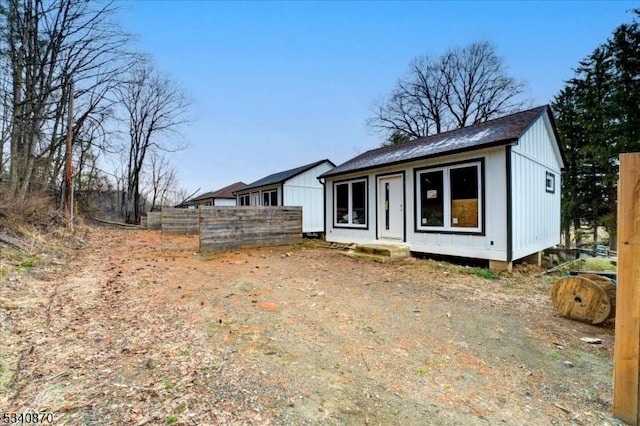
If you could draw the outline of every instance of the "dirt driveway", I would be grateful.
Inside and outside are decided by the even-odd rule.
[[[0,398],[0,407],[19,413],[29,409],[54,413],[56,425],[155,424],[245,424],[428,425],[507,424],[512,425],[617,424],[611,417],[613,326],[596,327],[555,317],[548,293],[551,285],[529,272],[503,275],[493,281],[474,274],[472,269],[426,260],[384,264],[349,258],[317,241],[301,245],[236,251],[212,255],[197,253],[198,236],[166,236],[157,232],[92,229],[71,258],[63,262],[41,261],[30,272],[5,276],[1,293],[4,346],[0,354],[19,371]],[[599,337],[603,344],[588,345],[580,337]]]

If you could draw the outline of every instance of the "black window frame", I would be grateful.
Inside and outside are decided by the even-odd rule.
[[[556,185],[555,182],[555,174],[549,171],[546,171],[545,178],[545,189],[547,193],[549,193],[554,194]]]
[[[368,177],[360,177],[356,178],[343,180],[333,182],[333,206],[332,210],[333,216],[333,227],[343,229],[357,229],[364,230],[369,229],[369,211],[369,181]],[[352,214],[353,210],[353,183],[364,183],[364,213],[363,215],[365,223],[354,223]],[[338,223],[337,202],[337,187],[340,185],[347,185],[347,201],[348,203],[347,210],[348,221],[344,223]]]
[[[414,231],[417,233],[434,233],[485,236],[485,221],[486,217],[485,210],[486,206],[485,197],[485,175],[484,158],[477,158],[462,161],[440,164],[424,167],[414,169]],[[478,227],[474,228],[460,227],[451,226],[451,188],[450,175],[449,171],[452,169],[467,167],[477,165],[479,174],[478,185],[478,197],[479,201],[478,212]],[[420,176],[424,173],[434,172],[442,169],[443,177],[443,226],[434,226],[422,225],[421,220],[421,195]]]
[[[261,193],[261,205],[266,206],[278,206],[278,193],[277,189],[272,189],[268,190],[263,190]],[[269,196],[269,204],[265,204],[265,196]],[[275,194],[275,204],[272,203],[274,196]]]

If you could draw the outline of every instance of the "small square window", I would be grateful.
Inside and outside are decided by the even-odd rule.
[[[552,173],[547,171],[546,174],[546,192],[549,193],[555,193],[555,174]]]

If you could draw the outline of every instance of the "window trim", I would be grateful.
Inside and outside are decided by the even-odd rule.
[[[419,233],[429,233],[448,234],[465,235],[484,236],[486,231],[485,196],[485,157],[478,158],[461,161],[439,164],[414,169],[414,232]],[[449,170],[457,168],[468,167],[466,166],[477,165],[479,173],[478,191],[479,203],[478,213],[480,216],[478,222],[479,226],[475,228],[454,227],[450,226],[434,227],[422,226],[420,223],[420,210],[421,206],[420,189],[420,177],[421,173],[443,170],[444,212],[444,223],[450,223],[451,209],[451,198],[450,177]]]
[[[369,194],[369,179],[368,175],[363,177],[358,177],[334,181],[332,183],[333,187],[332,199],[333,203],[332,212],[332,222],[334,228],[345,229],[349,229],[368,230],[370,221]],[[365,188],[365,216],[366,224],[351,224],[351,216],[349,219],[349,223],[337,223],[337,193],[336,189],[337,185],[348,184],[348,198],[349,206],[348,211],[352,209],[351,202],[352,204],[352,183],[364,182]]]
[[[554,172],[546,171],[545,178],[545,189],[547,193],[555,194],[555,186],[556,188],[555,180],[555,176]],[[551,182],[551,185],[549,185],[549,182]]]

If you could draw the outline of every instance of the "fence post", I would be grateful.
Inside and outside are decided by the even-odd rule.
[[[617,218],[618,252],[618,260],[614,360],[614,380],[613,415],[627,423],[635,426],[639,425],[640,415],[640,268],[639,262],[640,256],[640,153],[620,154],[620,173],[618,187],[618,214]]]

